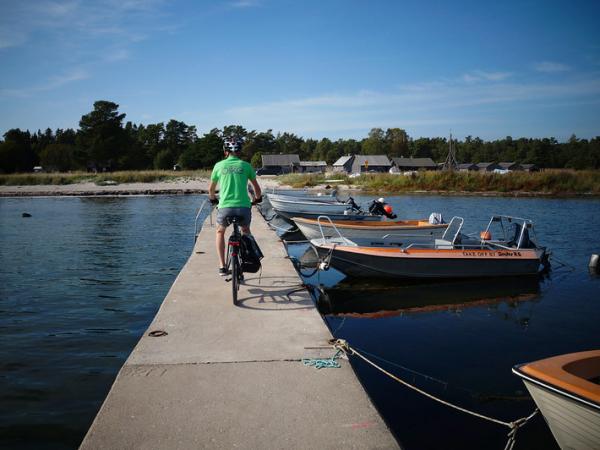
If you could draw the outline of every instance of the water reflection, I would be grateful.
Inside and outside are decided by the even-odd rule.
[[[359,283],[344,282],[331,289],[320,289],[317,303],[320,313],[330,315],[345,315],[355,317],[375,318],[435,311],[453,311],[458,312],[466,308],[487,306],[491,307],[501,302],[512,304],[528,301],[537,301],[540,297],[540,277],[517,277],[510,280],[502,279],[487,279],[435,282],[431,283]]]

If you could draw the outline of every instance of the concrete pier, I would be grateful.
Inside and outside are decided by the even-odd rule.
[[[302,358],[331,357],[335,352],[330,348],[317,350],[310,347],[326,346],[330,333],[305,290],[286,295],[299,287],[301,282],[286,254],[284,247],[259,214],[254,211],[252,230],[265,255],[262,276],[248,273],[239,293],[240,306],[232,306],[231,285],[218,275],[214,243],[214,229],[206,222],[199,236],[193,253],[175,281],[154,320],[120,371],[103,405],[81,445],[81,449],[157,449],[240,448],[254,449],[309,448],[398,448],[398,444],[368,398],[348,362],[342,359],[340,369],[317,369],[302,365]],[[155,329],[169,333],[161,337],[148,336]]]

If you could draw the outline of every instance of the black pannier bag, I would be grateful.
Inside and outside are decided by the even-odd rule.
[[[259,271],[261,267],[261,263],[260,261],[264,256],[253,236],[249,235],[242,235],[240,248],[241,262],[243,272],[251,273],[255,273]]]

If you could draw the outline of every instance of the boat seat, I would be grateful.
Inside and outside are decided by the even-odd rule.
[[[442,239],[435,239],[435,247],[438,249],[453,249],[454,247],[451,241],[446,240]]]

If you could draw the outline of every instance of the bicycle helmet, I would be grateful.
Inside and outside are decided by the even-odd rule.
[[[232,152],[236,153],[241,151],[243,142],[240,138],[233,137],[229,137],[224,139],[224,143],[223,147],[224,151]]]

